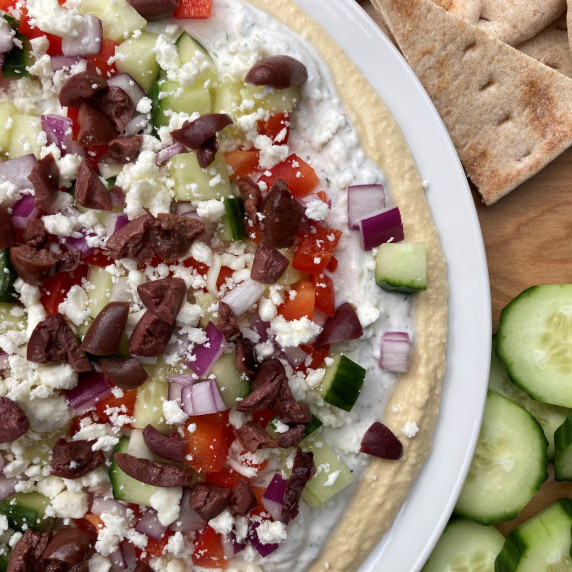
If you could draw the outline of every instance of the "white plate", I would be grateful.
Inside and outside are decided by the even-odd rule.
[[[443,384],[441,407],[432,452],[393,526],[360,569],[360,572],[413,572],[421,569],[449,518],[465,478],[477,439],[483,411],[489,368],[491,335],[490,295],[486,261],[480,228],[474,205],[463,170],[446,130],[429,98],[413,73],[392,44],[354,0],[294,0],[325,29],[357,65],[391,110],[406,137],[423,179],[428,182],[427,196],[441,239],[448,265],[448,279],[450,284],[447,371]]]

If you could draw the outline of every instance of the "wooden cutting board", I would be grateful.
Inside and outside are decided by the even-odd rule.
[[[491,290],[492,312],[492,333],[496,331],[501,310],[512,299],[525,289],[533,285],[546,284],[572,283],[572,149],[570,149],[540,172],[491,207],[486,207],[481,203],[478,192],[472,191],[482,231],[487,257]],[[496,525],[506,535],[516,526],[558,498],[565,497],[572,498],[572,483],[555,483],[551,470],[549,479],[516,520]],[[358,0],[367,13],[383,28],[379,17],[368,0]]]

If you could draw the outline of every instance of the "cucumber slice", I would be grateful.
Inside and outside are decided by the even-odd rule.
[[[385,290],[394,290],[404,292],[412,292],[427,289],[427,267],[425,242],[419,242],[413,243],[407,242],[385,243],[379,246],[376,257],[376,283]]]
[[[91,286],[87,289],[89,301],[89,313],[92,318],[95,318],[105,306],[109,303],[113,285],[111,274],[108,273],[105,268],[96,266],[90,266],[87,276],[87,282]]]
[[[116,49],[116,53],[118,57],[116,61],[116,67],[118,71],[127,73],[136,80],[143,89],[148,93],[159,75],[160,68],[153,50],[154,49],[158,35],[144,31],[138,38],[133,37],[121,43]]]
[[[17,277],[17,276],[9,261],[9,249],[0,250],[0,302],[14,302],[14,290],[13,285]]]
[[[555,432],[554,437],[555,449],[554,468],[555,474],[554,478],[558,481],[564,480],[568,481],[572,481],[572,416],[571,414]]]
[[[524,291],[504,308],[501,314],[497,336],[496,351],[513,381],[535,399],[556,405],[572,408],[572,385],[570,379],[572,372],[572,285],[545,285],[532,287]]]
[[[305,436],[309,436],[310,435],[319,429],[323,424],[321,420],[314,415],[312,413],[312,418],[310,422],[305,427]]]
[[[102,22],[104,37],[112,40],[116,42],[121,42],[129,37],[137,30],[142,30],[146,27],[147,21],[131,6],[127,0],[83,0],[78,8],[82,14],[92,14],[98,17]]]
[[[33,65],[34,61],[31,55],[31,46],[29,40],[25,36],[18,32],[19,22],[7,14],[2,14],[2,16],[16,32],[15,39],[20,41],[22,47],[14,46],[9,52],[5,54],[2,70],[2,77],[9,78],[18,78],[31,76],[26,67]]]
[[[325,441],[316,437],[311,436],[304,439],[300,442],[301,449],[314,454],[314,462],[317,469],[316,473],[312,479],[307,483],[302,493],[302,498],[310,507],[315,508],[325,503],[353,482],[353,474],[336,453]]]
[[[23,309],[15,304],[12,303],[0,302],[0,335],[4,335],[10,331],[14,330],[19,331],[25,331],[27,328],[27,317]]]
[[[568,499],[560,499],[518,527],[509,534],[502,550],[495,561],[495,572],[549,572],[566,571],[572,569],[572,560],[570,556],[572,516],[572,501]]]
[[[8,154],[11,137],[11,131],[13,123],[13,119],[16,114],[18,114],[18,110],[12,102],[8,101],[0,102],[0,150],[4,153]]]
[[[186,64],[190,64],[200,70],[194,83],[198,87],[214,87],[218,79],[218,74],[214,63],[206,49],[186,32],[182,32],[175,43],[179,57],[179,60],[182,68]]]
[[[18,114],[13,117],[13,122],[10,135],[9,154],[10,158],[15,158],[32,153],[40,158],[41,145],[38,141],[41,131],[42,133],[40,118],[34,116],[23,114]]]
[[[471,572],[494,572],[494,565],[495,559],[503,547],[505,539],[497,529],[491,526],[485,526],[463,519],[453,519],[447,526],[422,571],[427,572],[462,571]]]
[[[214,294],[207,292],[196,291],[194,296],[195,298],[195,303],[200,306],[203,311],[203,317],[202,315],[199,321],[199,325],[205,329],[209,322],[213,320],[217,308],[218,298]]]
[[[138,388],[137,393],[134,410],[134,418],[133,427],[139,429],[144,429],[149,423],[160,431],[167,431],[169,427],[167,424],[163,415],[163,402],[168,399],[168,382],[166,378],[159,379],[151,376],[146,382]]]
[[[150,506],[150,500],[151,496],[160,490],[159,488],[140,482],[126,474],[117,464],[114,459],[110,467],[109,474],[114,498],[120,500],[145,506]],[[129,439],[124,436],[119,442],[114,451],[118,453],[127,453],[129,446]]]
[[[557,428],[565,421],[568,416],[572,414],[572,409],[562,407],[548,404],[531,399],[527,393],[512,383],[502,363],[493,351],[491,355],[491,363],[489,377],[489,389],[496,391],[524,408],[535,417],[542,427],[548,442],[548,460],[551,461],[554,457],[554,434]],[[493,349],[495,345],[495,336],[493,336]]]
[[[232,241],[241,240],[245,240],[248,238],[245,227],[244,221],[245,213],[243,200],[239,197],[229,197],[224,200],[224,204],[226,213],[222,219],[223,231],[224,239]]]
[[[2,546],[0,549],[3,552],[0,552],[0,572],[5,572],[7,571],[11,555],[11,551],[9,550],[7,546]]]
[[[350,412],[359,395],[365,378],[366,370],[345,356],[343,355],[336,355],[332,364],[326,367],[326,372],[319,387],[319,391],[324,401],[334,406]]]
[[[49,499],[43,495],[37,492],[30,492],[28,493],[17,493],[0,503],[0,513],[7,517],[10,527],[14,529],[22,532],[29,528],[44,531],[52,527],[53,519],[45,515],[46,508],[50,505]]]
[[[523,408],[497,393],[488,391],[482,426],[472,463],[455,509],[457,515],[473,520],[481,524],[489,524],[514,518],[535,493],[547,476],[547,442],[541,427],[534,417]]]
[[[215,377],[216,382],[220,390],[221,396],[225,404],[229,409],[235,407],[237,403],[250,393],[250,382],[241,372],[237,370],[234,364],[234,353],[222,355],[212,368],[211,372]]]

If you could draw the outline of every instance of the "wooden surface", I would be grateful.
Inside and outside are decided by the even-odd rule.
[[[496,331],[501,310],[513,298],[527,287],[540,284],[572,283],[572,150],[571,148],[542,171],[494,205],[486,208],[481,202],[477,193],[473,192],[486,250],[492,299],[492,332]],[[572,483],[557,483],[552,480],[552,471],[550,478],[515,521],[499,524],[498,528],[505,534],[557,498],[564,497],[572,498]],[[359,1],[366,12],[379,24],[380,20],[368,0]]]

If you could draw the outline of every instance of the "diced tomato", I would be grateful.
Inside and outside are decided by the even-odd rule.
[[[205,264],[202,263],[191,257],[189,257],[182,262],[184,267],[189,268],[194,268],[200,274],[205,276],[208,271],[209,267]]]
[[[230,268],[225,266],[222,266],[220,270],[218,275],[216,285],[218,291],[226,281],[226,279],[231,277],[234,272],[235,271]]]
[[[114,61],[109,61],[115,54],[118,43],[107,38],[103,38],[101,50],[99,54],[86,58],[95,65],[103,77],[109,78],[117,73]]]
[[[112,395],[95,405],[95,409],[101,421],[105,422],[109,420],[110,414],[107,412],[108,408],[119,408],[123,407],[126,409],[122,410],[121,415],[126,415],[132,417],[134,413],[135,403],[137,395],[137,389],[123,390],[123,397],[116,397]]]
[[[203,530],[199,532],[196,538],[194,551],[192,556],[192,560],[195,565],[207,568],[218,568],[220,569],[227,568],[228,563],[224,555],[224,551],[222,543],[222,535],[207,525]]]
[[[211,0],[180,0],[179,7],[174,12],[172,17],[176,19],[207,18],[211,15]]]
[[[225,161],[232,169],[232,174],[229,179],[234,180],[240,177],[248,176],[257,170],[259,161],[259,151],[256,149],[240,149],[226,152],[225,153]]]
[[[307,366],[303,366],[309,369],[316,369],[322,366],[326,357],[328,356],[329,352],[329,345],[320,348],[316,348],[312,346],[300,345],[300,348],[309,355],[311,356],[311,363]]]
[[[0,0],[0,9],[6,12],[7,12],[15,6],[18,0]]]
[[[90,253],[83,258],[83,260],[86,264],[95,266],[104,267],[111,265],[114,261],[104,252],[100,249],[95,249]]]
[[[312,278],[314,284],[316,297],[315,302],[315,307],[329,316],[333,317],[335,313],[334,298],[334,291],[332,279],[322,274],[323,275],[313,275]]]
[[[134,545],[136,557],[140,560],[148,560],[151,558],[159,557],[163,555],[166,546],[172,533],[168,530],[160,539],[156,540],[148,536],[148,541],[146,547],[142,549]]]
[[[266,120],[259,120],[257,124],[259,134],[264,135],[272,139],[273,143],[281,145],[288,143],[290,123],[288,118],[288,114],[273,114]]]
[[[246,480],[242,476],[231,468],[224,467],[218,472],[210,472],[205,474],[205,481],[211,483],[224,487],[231,489],[241,480]]]
[[[315,226],[313,230],[302,236],[297,247],[292,263],[293,268],[303,272],[314,274],[322,274],[328,265],[342,235],[342,231],[319,226]]]
[[[326,268],[327,270],[331,272],[335,272],[337,268],[339,263],[337,258],[334,256],[332,256]]]
[[[228,423],[228,413],[218,413],[208,415],[196,416],[189,418],[184,429],[184,435],[187,441],[186,455],[190,456],[190,460],[184,461],[198,472],[219,472],[225,464],[230,445],[234,439],[234,434]],[[194,432],[190,432],[187,427],[191,424],[195,424]]]
[[[313,168],[295,154],[291,154],[285,161],[274,166],[270,171],[270,175],[264,175],[258,180],[267,184],[269,189],[275,181],[279,179],[286,181],[288,188],[294,197],[300,198],[309,194],[319,185],[319,180]]]
[[[329,202],[328,201],[328,196],[326,192],[324,191],[319,191],[315,194],[325,203]]]
[[[81,529],[91,533],[97,536],[100,529],[104,527],[104,523],[99,516],[91,512],[87,512],[81,519],[73,519],[76,526]]]
[[[257,500],[257,506],[249,514],[260,514],[264,512],[267,512],[262,502],[262,497],[267,489],[263,487],[251,487],[252,490]]]
[[[47,33],[32,25],[28,16],[28,12],[26,7],[22,6],[20,10],[21,14],[19,22],[18,32],[19,32],[27,38],[32,39],[44,36],[49,40],[49,46],[46,52],[51,56],[53,56],[62,54],[62,37]]]
[[[102,158],[108,151],[108,145],[85,145],[84,148],[86,152],[87,160],[93,169],[97,172],[99,172],[99,164]]]
[[[304,280],[297,283],[293,288],[296,293],[294,299],[287,295],[283,304],[278,308],[278,312],[287,320],[297,320],[306,317],[312,320],[315,304],[316,295],[314,285],[310,280]]]
[[[60,272],[49,278],[44,284],[41,289],[42,294],[40,299],[44,307],[49,314],[54,314],[58,312],[59,305],[63,302],[72,286],[81,284],[82,280],[87,277],[88,267],[86,264],[80,264],[73,272]]]
[[[258,423],[265,428],[269,421],[276,417],[276,413],[272,410],[268,408],[265,408],[255,412],[252,414],[254,422]]]
[[[262,241],[262,236],[261,236],[259,228],[257,224],[251,224],[251,220],[246,220],[246,231],[248,236],[253,243],[257,245]]]

